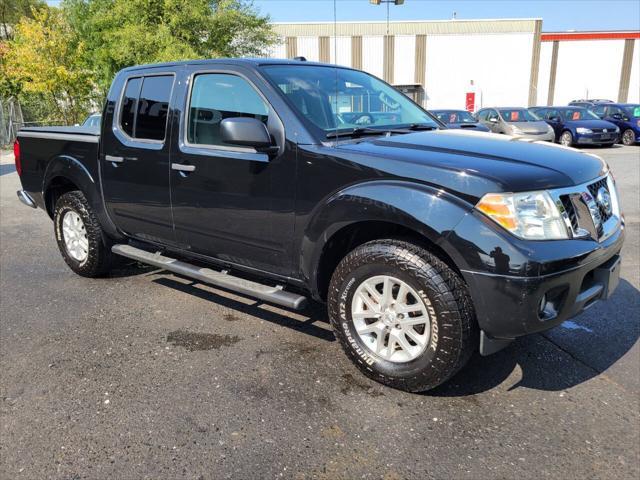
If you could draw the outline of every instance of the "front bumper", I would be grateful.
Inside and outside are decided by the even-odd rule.
[[[620,136],[616,133],[596,133],[594,134],[578,134],[576,137],[576,143],[582,145],[587,144],[591,144],[602,145],[607,144],[611,145],[617,142]]]
[[[546,276],[529,278],[471,273],[476,298],[481,297],[482,301],[476,305],[480,315],[485,319],[480,327],[489,338],[510,340],[521,336],[546,330],[554,327],[585,310],[600,300],[608,298],[616,287],[618,282],[620,266],[620,256],[618,250],[604,260],[572,270]]]

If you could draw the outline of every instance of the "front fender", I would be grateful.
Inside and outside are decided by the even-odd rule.
[[[117,229],[106,213],[102,199],[100,184],[97,180],[96,174],[91,172],[80,160],[68,155],[60,155],[51,159],[47,166],[43,179],[42,188],[42,194],[44,201],[45,210],[52,216],[54,205],[49,205],[50,199],[49,190],[61,179],[71,182],[81,190],[87,199],[91,207],[96,214],[101,225],[106,232],[111,236],[116,237],[120,237]]]
[[[333,236],[342,229],[356,223],[370,221],[381,221],[402,226],[422,235],[445,251],[457,265],[463,264],[461,255],[448,243],[447,236],[455,227],[472,207],[470,204],[440,189],[410,182],[395,180],[379,180],[353,185],[333,194],[312,211],[304,233],[300,249],[301,257],[301,276],[308,284],[313,292],[317,291],[317,273],[324,248]]]

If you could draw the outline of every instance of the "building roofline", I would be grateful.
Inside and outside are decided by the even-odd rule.
[[[617,40],[640,39],[640,31],[634,30],[618,30],[614,31],[576,31],[554,32],[545,32],[541,34],[541,41],[575,41],[598,40]]]

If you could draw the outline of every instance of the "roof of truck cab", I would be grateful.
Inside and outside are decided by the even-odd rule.
[[[219,59],[186,60],[182,61],[139,65],[123,68],[121,72],[133,71],[156,68],[171,68],[192,65],[232,65],[254,67],[265,65],[284,65],[307,66],[323,66],[350,69],[347,67],[327,63],[285,59],[255,58],[223,58]]]

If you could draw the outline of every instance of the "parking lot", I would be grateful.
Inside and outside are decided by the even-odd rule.
[[[55,243],[52,224],[45,212],[24,207],[15,196],[20,182],[7,151],[0,160],[0,478],[118,479],[319,478],[425,479],[430,478],[637,478],[640,473],[640,186],[640,146],[585,150],[602,156],[610,163],[620,189],[627,225],[621,283],[613,297],[550,332],[520,339],[505,350],[490,357],[474,356],[467,368],[442,387],[421,395],[392,390],[362,377],[334,341],[323,306],[317,304],[298,314],[151,269],[130,264],[107,279],[91,280],[74,275],[63,262]]]

